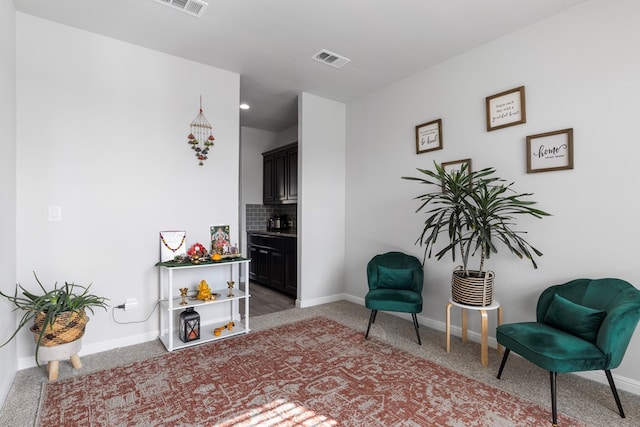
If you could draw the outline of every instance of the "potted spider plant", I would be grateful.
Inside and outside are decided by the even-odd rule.
[[[524,232],[516,229],[516,218],[523,215],[541,218],[550,214],[532,206],[537,203],[527,199],[533,193],[517,193],[512,187],[514,183],[507,183],[504,179],[497,177],[495,168],[486,168],[471,172],[470,162],[463,162],[459,169],[448,170],[434,162],[434,170],[417,169],[424,176],[416,177],[401,177],[428,186],[432,191],[414,197],[421,202],[416,212],[424,211],[427,215],[422,232],[416,242],[425,248],[423,261],[434,256],[438,261],[450,252],[454,263],[458,254],[462,263],[452,274],[452,300],[467,305],[485,306],[492,305],[494,272],[484,270],[484,263],[493,253],[497,253],[500,242],[516,257],[529,259],[536,269],[535,256],[542,256],[541,252],[526,241],[523,236]],[[479,255],[479,268],[475,270],[468,267],[473,255]],[[444,247],[436,249],[437,240],[443,233],[449,238]]]
[[[86,312],[87,310],[94,314],[94,308],[108,309],[107,298],[89,293],[90,286],[84,286],[66,282],[59,288],[56,282],[52,289],[46,289],[39,280],[34,271],[35,278],[40,288],[38,292],[32,293],[18,283],[13,295],[6,294],[0,291],[0,295],[5,298],[15,306],[14,311],[19,310],[24,311],[17,327],[9,338],[0,347],[4,346],[14,338],[22,328],[30,324],[30,329],[34,334],[34,340],[36,344],[35,360],[39,366],[38,353],[40,346],[50,347],[75,341],[84,335],[85,327],[89,319]]]

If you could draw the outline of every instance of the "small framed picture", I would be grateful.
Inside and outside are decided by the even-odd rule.
[[[573,129],[569,128],[540,134],[532,135],[526,137],[527,153],[527,173],[543,172],[568,169],[573,169]]]
[[[471,173],[471,166],[472,162],[470,158],[465,159],[441,163],[441,167],[448,173],[456,171],[460,172],[464,166],[466,175]],[[445,192],[445,188],[443,188],[442,191]]]
[[[425,123],[416,126],[416,154],[419,154],[443,148],[442,141],[442,119],[438,119]]]
[[[467,174],[471,172],[471,164],[472,162],[470,158],[465,159],[441,163],[441,167],[447,172],[450,173],[456,170],[459,171],[462,169],[463,165],[467,165],[465,170]]]
[[[526,123],[525,87],[521,86],[513,89],[490,96],[486,98],[486,117],[487,131],[491,131],[507,127]]]
[[[217,253],[223,255],[229,253],[231,248],[230,229],[230,225],[210,225],[210,243],[211,241],[210,250],[211,254]]]
[[[185,243],[186,235],[186,231],[160,231],[160,261],[165,262],[174,260],[177,256],[186,255],[186,247]]]

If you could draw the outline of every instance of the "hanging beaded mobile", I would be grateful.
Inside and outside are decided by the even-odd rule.
[[[204,160],[207,160],[207,155],[209,151],[210,147],[214,145],[214,138],[212,134],[212,127],[204,115],[202,107],[202,96],[200,96],[200,108],[199,113],[190,125],[191,129],[191,132],[188,137],[191,147],[195,152],[195,156],[199,161],[199,165],[202,166]]]

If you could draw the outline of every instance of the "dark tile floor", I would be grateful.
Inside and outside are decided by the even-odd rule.
[[[295,308],[295,298],[289,296],[283,293],[278,292],[269,288],[252,281],[250,284],[250,294],[249,303],[250,317],[254,317]],[[244,317],[244,305],[240,303],[240,311],[242,316]]]

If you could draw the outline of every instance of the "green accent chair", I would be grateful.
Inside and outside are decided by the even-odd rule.
[[[604,370],[621,417],[626,417],[610,370],[619,366],[640,318],[640,291],[626,281],[614,278],[588,279],[575,279],[565,284],[552,286],[543,291],[538,300],[536,312],[537,321],[498,325],[496,332],[497,342],[506,348],[497,376],[500,380],[510,351],[514,351],[529,361],[550,372],[552,415],[553,426],[557,425],[557,373],[567,373],[594,370]]]
[[[424,274],[422,264],[416,257],[399,252],[389,252],[384,254],[377,255],[370,260],[367,266],[367,275],[369,290],[365,297],[365,305],[371,312],[365,338],[368,339],[370,328],[375,321],[378,310],[396,312],[411,313],[419,345],[421,345],[419,326],[416,314],[422,312],[422,293]]]

